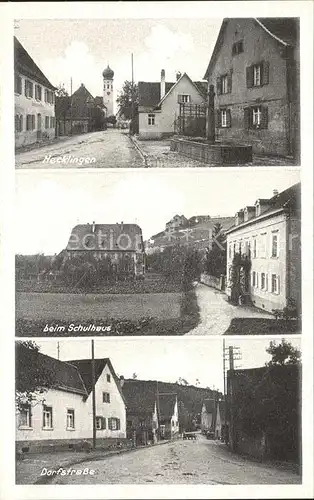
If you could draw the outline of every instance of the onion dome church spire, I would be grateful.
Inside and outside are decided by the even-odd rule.
[[[113,85],[114,71],[110,68],[108,63],[107,68],[104,69],[102,73],[103,79],[103,104],[107,109],[106,113],[108,117],[113,115]]]

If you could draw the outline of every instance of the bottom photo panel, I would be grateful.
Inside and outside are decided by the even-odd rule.
[[[276,338],[264,337],[231,338],[167,338],[104,339],[78,338],[41,338],[16,340],[16,377],[15,392],[16,414],[16,484],[33,485],[122,484],[196,484],[205,485],[302,484],[301,454],[301,342],[299,337]]]

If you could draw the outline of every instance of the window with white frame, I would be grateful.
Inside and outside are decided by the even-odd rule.
[[[19,410],[19,428],[31,428],[32,426],[32,417],[31,406],[28,404],[23,404]]]
[[[155,125],[155,114],[148,114],[148,125],[152,126]]]
[[[263,290],[267,290],[268,286],[267,279],[267,274],[263,272],[261,274],[261,289]]]
[[[187,94],[178,94],[178,102],[181,103],[190,103],[191,101],[191,96]]]
[[[227,111],[228,110],[225,109],[221,110],[221,127],[225,128],[226,126],[227,128]]]
[[[277,294],[279,294],[279,276],[275,274],[272,274],[271,277],[271,292]]]
[[[99,430],[105,430],[106,428],[106,418],[101,416],[96,416],[96,429]]]
[[[278,233],[277,232],[273,232],[275,233],[272,233],[272,247],[271,256],[274,257],[278,257],[279,253],[278,237]]]
[[[229,90],[228,89],[228,75],[223,75],[221,78],[221,93],[223,94],[227,94]]]
[[[232,244],[229,244],[229,258],[233,257],[232,256]]]
[[[253,239],[253,258],[256,258],[257,256],[257,239],[255,236]]]
[[[25,80],[25,96],[28,98],[32,98],[33,96],[33,83],[31,81],[27,80]]]
[[[52,429],[53,423],[53,417],[52,408],[53,407],[44,405],[43,410],[43,429]]]
[[[253,66],[253,86],[260,86],[261,84],[261,64],[258,64]]]
[[[252,125],[256,127],[256,126],[260,126],[261,122],[262,114],[262,110],[261,106],[254,106],[256,107],[252,107]]]
[[[71,429],[69,430],[75,429],[75,414],[74,409],[67,409],[66,421],[66,425],[67,429]]]
[[[42,99],[42,87],[40,85],[36,84],[35,87],[35,98],[37,101],[41,101]]]
[[[48,129],[49,127],[49,116],[45,116],[45,128]]]
[[[110,393],[106,392],[103,392],[103,403],[110,403]]]
[[[118,418],[108,418],[108,428],[111,430],[120,430],[120,419]]]
[[[252,273],[252,286],[255,287],[257,286],[257,274],[254,270]]]

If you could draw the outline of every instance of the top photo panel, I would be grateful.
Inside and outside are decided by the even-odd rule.
[[[17,169],[152,168],[254,166],[300,166],[300,19],[293,17],[268,18],[156,19],[62,19],[16,20],[14,30],[15,159]],[[51,32],[55,38],[51,44]]]

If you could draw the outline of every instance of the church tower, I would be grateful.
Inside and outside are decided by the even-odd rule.
[[[102,74],[103,76],[103,102],[107,109],[107,115],[108,117],[112,115],[113,115],[113,83],[114,73],[112,69],[108,65],[106,69],[105,68]]]

